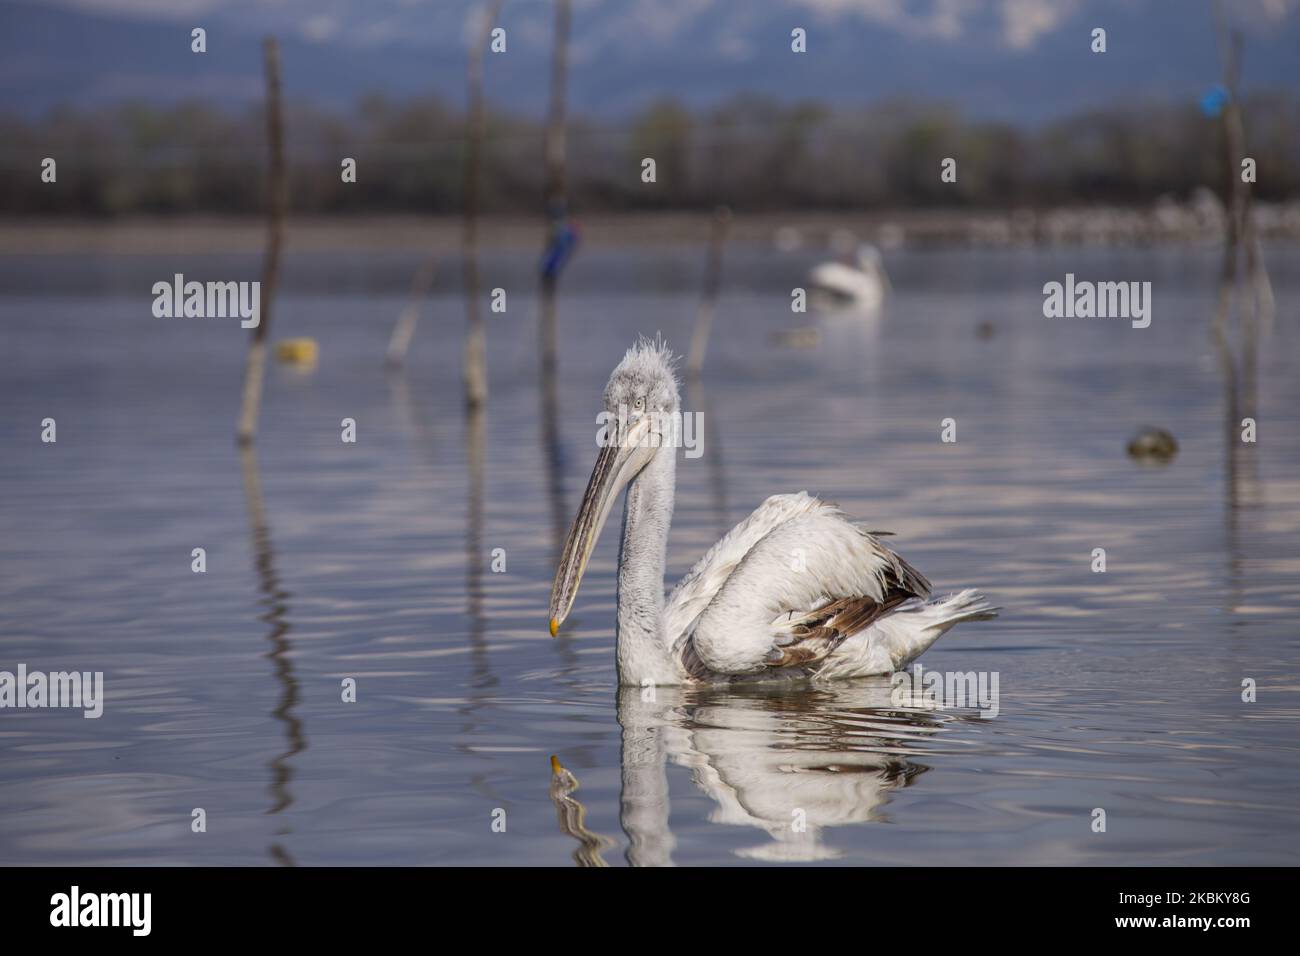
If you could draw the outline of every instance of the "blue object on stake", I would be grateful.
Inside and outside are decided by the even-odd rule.
[[[549,245],[544,253],[541,264],[541,272],[545,277],[556,278],[571,256],[578,243],[579,231],[575,223],[568,220],[562,220],[553,226]]]
[[[576,222],[570,220],[562,202],[554,205],[548,212],[551,223],[550,239],[541,261],[540,269],[543,276],[552,279],[557,278],[560,272],[567,263],[578,243],[580,232]]]
[[[1222,85],[1215,85],[1203,95],[1200,104],[1201,111],[1208,117],[1214,118],[1219,116],[1229,99],[1229,94]]]

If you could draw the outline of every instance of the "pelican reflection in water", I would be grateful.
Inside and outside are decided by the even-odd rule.
[[[580,844],[573,854],[574,862],[580,867],[604,867],[608,865],[600,854],[615,845],[616,841],[587,829],[585,807],[574,795],[580,786],[577,777],[561,764],[557,756],[552,754],[550,796],[556,808],[558,821],[561,831],[573,837]]]
[[[756,828],[770,838],[735,850],[738,857],[786,862],[836,859],[843,854],[824,839],[830,828],[883,821],[893,793],[914,783],[928,768],[912,759],[932,739],[952,728],[956,715],[897,705],[889,679],[878,677],[809,689],[758,684],[717,688],[658,688],[648,696],[641,688],[621,687],[617,706],[622,735],[620,822],[627,838],[626,862],[636,866],[671,866],[678,843],[671,827],[667,766],[684,767],[696,787],[717,805],[708,817],[711,823]],[[587,830],[575,795],[577,781],[567,769],[560,828],[580,843],[573,857],[582,865],[592,865],[591,850],[613,842]]]
[[[604,393],[605,414],[617,425],[602,445],[580,507],[563,549],[550,600],[550,629],[553,636],[570,611],[595,543],[621,491],[627,488],[617,579],[616,654],[620,684],[660,686],[746,680],[836,679],[885,674],[906,666],[957,622],[993,618],[995,612],[974,589],[931,601],[928,580],[863,526],[854,523],[836,507],[804,492],[772,496],[710,549],[665,600],[663,584],[667,541],[674,501],[679,394],[672,355],[662,342],[642,340],[631,348],[613,372]]]

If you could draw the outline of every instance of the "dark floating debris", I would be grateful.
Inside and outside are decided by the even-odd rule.
[[[1157,463],[1166,463],[1174,458],[1178,450],[1178,443],[1172,434],[1165,429],[1149,427],[1140,430],[1130,441],[1127,448],[1129,456],[1140,462]]]
[[[976,337],[982,340],[987,340],[993,338],[996,333],[996,326],[994,322],[990,320],[981,320],[976,327]]]

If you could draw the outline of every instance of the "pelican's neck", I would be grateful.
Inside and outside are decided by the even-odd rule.
[[[661,449],[629,485],[626,497],[618,568],[616,642],[620,684],[642,686],[646,681],[666,685],[680,683],[681,674],[670,658],[664,622],[664,580],[666,549],[674,502],[676,454],[672,446]]]

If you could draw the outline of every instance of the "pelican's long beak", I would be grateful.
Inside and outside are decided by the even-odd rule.
[[[586,566],[608,516],[620,492],[651,459],[658,448],[647,440],[650,432],[650,418],[644,415],[640,420],[628,424],[619,442],[612,439],[600,450],[579,509],[565,543],[554,581],[550,602],[550,632],[553,638],[571,610]]]

